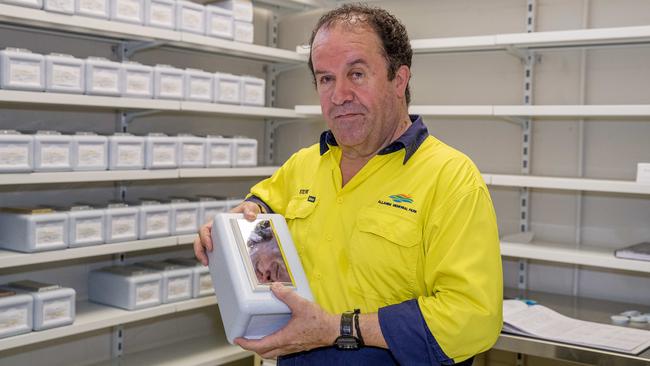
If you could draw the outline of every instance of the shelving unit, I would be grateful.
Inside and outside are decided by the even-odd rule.
[[[551,177],[519,175],[482,174],[486,184],[494,186],[517,187],[568,190],[618,193],[639,194],[643,195],[650,194],[650,184],[645,184],[637,183],[633,181],[615,180],[606,180],[582,178]]]

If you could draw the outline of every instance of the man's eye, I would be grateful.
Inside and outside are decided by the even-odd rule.
[[[356,80],[362,79],[364,75],[362,72],[353,72],[352,74],[352,78]]]
[[[322,84],[326,84],[330,82],[331,82],[332,78],[331,76],[321,76],[319,80],[319,84],[324,85]]]

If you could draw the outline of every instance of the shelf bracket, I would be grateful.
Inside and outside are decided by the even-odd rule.
[[[124,41],[112,47],[114,54],[122,61],[126,61],[130,59],[135,53],[143,51],[154,48],[158,48],[166,43],[162,41]]]
[[[111,353],[112,359],[120,359],[123,354],[123,338],[124,328],[121,324],[112,328],[112,332]]]
[[[136,118],[147,116],[159,113],[162,111],[160,110],[144,110],[140,111],[120,111],[118,114],[118,130],[121,132],[127,132],[129,124]]]

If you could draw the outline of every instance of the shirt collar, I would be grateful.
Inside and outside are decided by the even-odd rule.
[[[408,115],[412,123],[404,133],[400,137],[378,152],[378,155],[386,155],[400,150],[405,148],[405,154],[403,164],[405,164],[416,151],[426,138],[428,135],[428,131],[422,120],[421,116],[417,115]],[[334,136],[330,129],[322,133],[320,137],[320,155],[322,155],[328,151],[330,146],[338,146]]]

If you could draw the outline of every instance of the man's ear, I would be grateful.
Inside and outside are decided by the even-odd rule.
[[[409,67],[405,65],[401,65],[396,71],[395,76],[393,80],[393,85],[395,89],[395,93],[401,98],[405,98],[405,92],[411,75]]]

